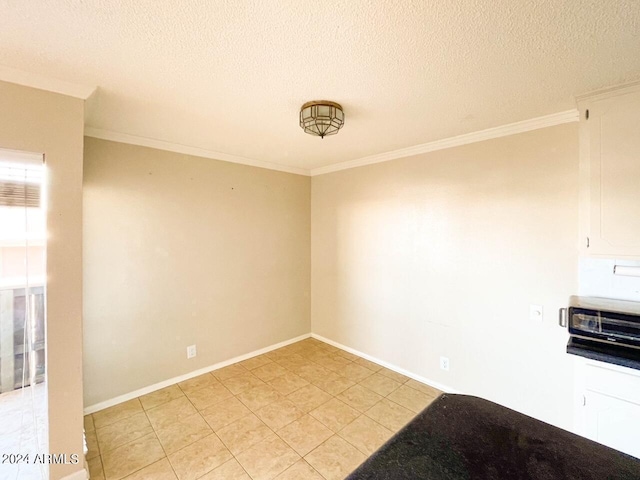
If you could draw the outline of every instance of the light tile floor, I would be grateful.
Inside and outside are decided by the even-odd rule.
[[[4,462],[0,463],[0,480],[43,480],[48,478],[48,470],[46,466],[34,463],[35,454],[48,453],[47,391],[45,383],[41,383],[33,387],[28,387],[0,394],[0,455],[12,454],[29,455],[30,459],[28,463],[23,462],[15,463]]]
[[[311,338],[177,384],[85,417],[89,453],[87,457],[92,480],[196,480],[303,480],[342,479],[442,392],[332,346]]]

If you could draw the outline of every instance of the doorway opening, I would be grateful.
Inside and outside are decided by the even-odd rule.
[[[12,478],[47,479],[48,467],[35,461],[38,455],[48,454],[47,385],[46,380],[46,234],[44,182],[45,172],[42,154],[33,154],[0,149],[0,426],[0,450],[16,457],[0,464],[0,478]]]

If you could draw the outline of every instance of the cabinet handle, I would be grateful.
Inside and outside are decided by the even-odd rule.
[[[567,308],[560,308],[559,311],[559,316],[558,323],[560,327],[566,328],[568,324],[567,317]]]

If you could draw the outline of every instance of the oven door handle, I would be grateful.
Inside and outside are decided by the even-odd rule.
[[[559,310],[559,314],[558,323],[560,327],[566,328],[568,324],[567,312],[568,308],[560,308]]]

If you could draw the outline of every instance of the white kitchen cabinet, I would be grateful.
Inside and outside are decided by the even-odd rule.
[[[576,391],[577,416],[576,433],[620,451],[640,458],[640,371],[589,360],[578,359],[577,371],[578,379]]]
[[[581,194],[582,253],[591,256],[624,257],[640,258],[640,83],[622,88],[613,89],[593,95],[578,98],[580,118]]]
[[[640,458],[640,404],[636,404],[598,393],[586,391],[586,399],[587,437],[608,446],[634,456]]]

